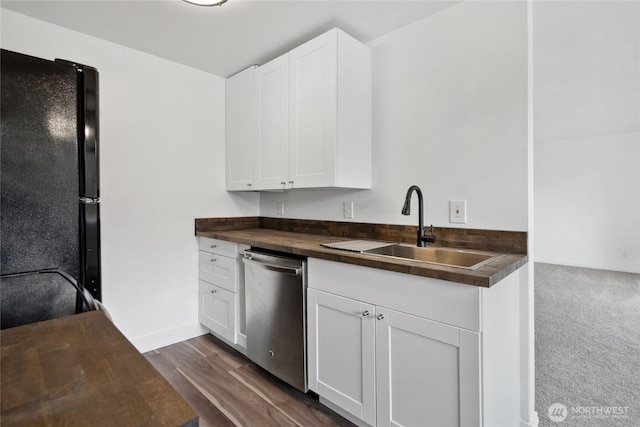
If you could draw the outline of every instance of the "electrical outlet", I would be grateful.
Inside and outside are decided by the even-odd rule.
[[[284,215],[284,202],[277,202],[277,215]]]
[[[354,214],[353,201],[344,201],[343,204],[343,217],[348,219],[352,219],[354,218]]]
[[[450,201],[449,204],[450,212],[450,216],[449,223],[461,223],[463,224],[467,222],[466,211],[466,200],[459,200],[457,201]]]

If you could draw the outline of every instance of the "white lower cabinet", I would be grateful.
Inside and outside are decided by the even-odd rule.
[[[242,267],[241,254],[247,246],[225,241],[201,237],[199,237],[199,287],[198,316],[199,322],[210,330],[213,334],[235,346],[241,351],[246,348],[246,321],[244,307],[244,272]]]
[[[484,288],[411,275],[323,260],[308,258],[308,279],[307,328],[309,388],[320,396],[321,402],[360,424],[374,426],[438,427],[459,426],[514,426],[520,424],[520,346],[519,275],[514,273],[490,288]]]
[[[376,307],[376,346],[377,426],[471,426],[480,424],[479,396],[480,392],[479,334],[419,317],[409,315],[381,307]]]
[[[199,283],[199,319],[200,323],[208,328],[213,333],[231,342],[235,343],[236,325],[236,315],[238,302],[235,294],[224,289],[200,280]]]
[[[356,417],[374,426],[375,424],[375,306],[358,301],[314,290],[308,289],[307,313],[308,371],[309,388]]]
[[[309,387],[316,393],[367,424],[381,426],[443,426],[478,425],[480,419],[478,399],[479,395],[479,334],[452,326],[309,288],[308,297]]]

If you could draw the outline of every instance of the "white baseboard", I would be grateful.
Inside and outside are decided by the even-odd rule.
[[[349,421],[359,427],[372,427],[364,421],[359,419],[331,402],[325,399],[321,396],[319,396],[319,402],[326,407]]]
[[[538,427],[539,423],[539,419],[537,411],[534,411],[531,417],[531,421],[520,420],[520,427]]]
[[[236,334],[237,344],[239,347],[246,349],[247,345],[247,339],[246,335],[239,332]]]
[[[325,399],[321,396],[319,396],[319,402],[326,407],[356,425],[360,427],[372,427],[363,421],[355,417],[351,414],[345,411],[341,408],[329,401]],[[539,427],[539,421],[538,414],[535,410],[532,415],[531,420],[528,422],[521,419],[518,427]]]
[[[542,258],[536,258],[533,262],[538,263],[557,265],[590,269],[602,270],[615,272],[632,273],[636,274],[640,273],[640,269],[636,268],[627,268],[611,266],[601,265],[585,264],[566,262],[561,261],[557,260],[550,260]]]
[[[210,331],[198,323],[191,323],[193,324],[184,325],[174,329],[166,330],[140,337],[134,338],[130,340],[137,350],[143,353],[167,346],[182,341],[206,334]]]

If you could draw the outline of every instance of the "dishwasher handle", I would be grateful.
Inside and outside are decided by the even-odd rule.
[[[243,260],[245,264],[254,266],[259,268],[276,272],[295,275],[300,275],[302,268],[300,267],[292,267],[284,265],[280,265],[273,263],[266,262],[262,260],[253,260],[250,253],[245,253]]]

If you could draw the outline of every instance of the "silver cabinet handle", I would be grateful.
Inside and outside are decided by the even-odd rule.
[[[370,314],[368,310],[365,310],[362,314],[362,316],[366,316],[365,317],[369,315]]]
[[[214,294],[218,291],[216,290],[211,290],[210,293],[212,294]]]
[[[383,314],[379,314],[377,317],[378,320],[382,320],[384,319],[384,315]]]

